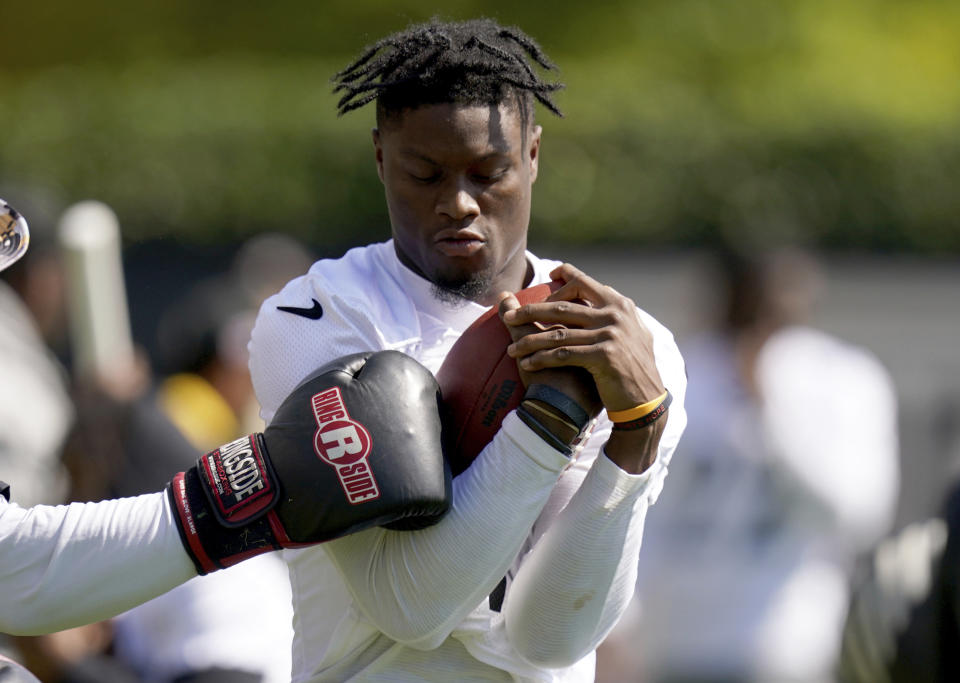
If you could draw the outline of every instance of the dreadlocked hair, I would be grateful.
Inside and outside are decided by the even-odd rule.
[[[477,19],[461,22],[443,22],[435,19],[386,37],[367,47],[355,61],[333,77],[334,93],[343,93],[337,105],[339,116],[376,100],[378,117],[429,104],[500,104],[512,96],[517,98],[523,120],[527,121],[532,109],[531,96],[557,116],[563,116],[550,95],[564,87],[562,83],[544,81],[538,75],[532,62],[550,72],[557,69],[536,42],[517,27],[504,27],[489,19]]]

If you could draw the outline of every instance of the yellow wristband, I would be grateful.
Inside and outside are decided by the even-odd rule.
[[[615,423],[627,422],[641,418],[655,410],[666,398],[668,393],[666,390],[660,396],[650,401],[622,411],[607,411],[607,415],[610,420]]]

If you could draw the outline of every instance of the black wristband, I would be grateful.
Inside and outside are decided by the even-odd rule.
[[[4,497],[9,503],[10,497],[10,486],[6,482],[0,481],[0,496]]]
[[[542,384],[530,384],[523,398],[536,400],[552,407],[568,418],[569,421],[575,425],[578,431],[582,431],[590,421],[590,417],[584,409],[575,401],[562,392],[548,385]]]
[[[516,410],[517,416],[529,427],[551,446],[568,457],[573,453],[573,449],[555,435],[541,423],[521,404]]]

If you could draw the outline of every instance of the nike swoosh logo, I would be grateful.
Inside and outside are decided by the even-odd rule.
[[[314,298],[312,299],[313,305],[309,308],[305,308],[289,306],[277,306],[277,310],[290,313],[312,320],[319,320],[323,315],[323,309],[320,303]]]

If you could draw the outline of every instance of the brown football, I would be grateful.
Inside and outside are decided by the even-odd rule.
[[[494,306],[478,318],[453,345],[437,374],[443,400],[444,426],[447,456],[454,476],[466,469],[497,432],[505,415],[518,406],[525,391],[519,375],[516,360],[507,355],[506,348],[511,342],[510,334],[499,318],[498,307]],[[559,280],[526,288],[515,294],[521,305],[542,301],[563,285]]]

